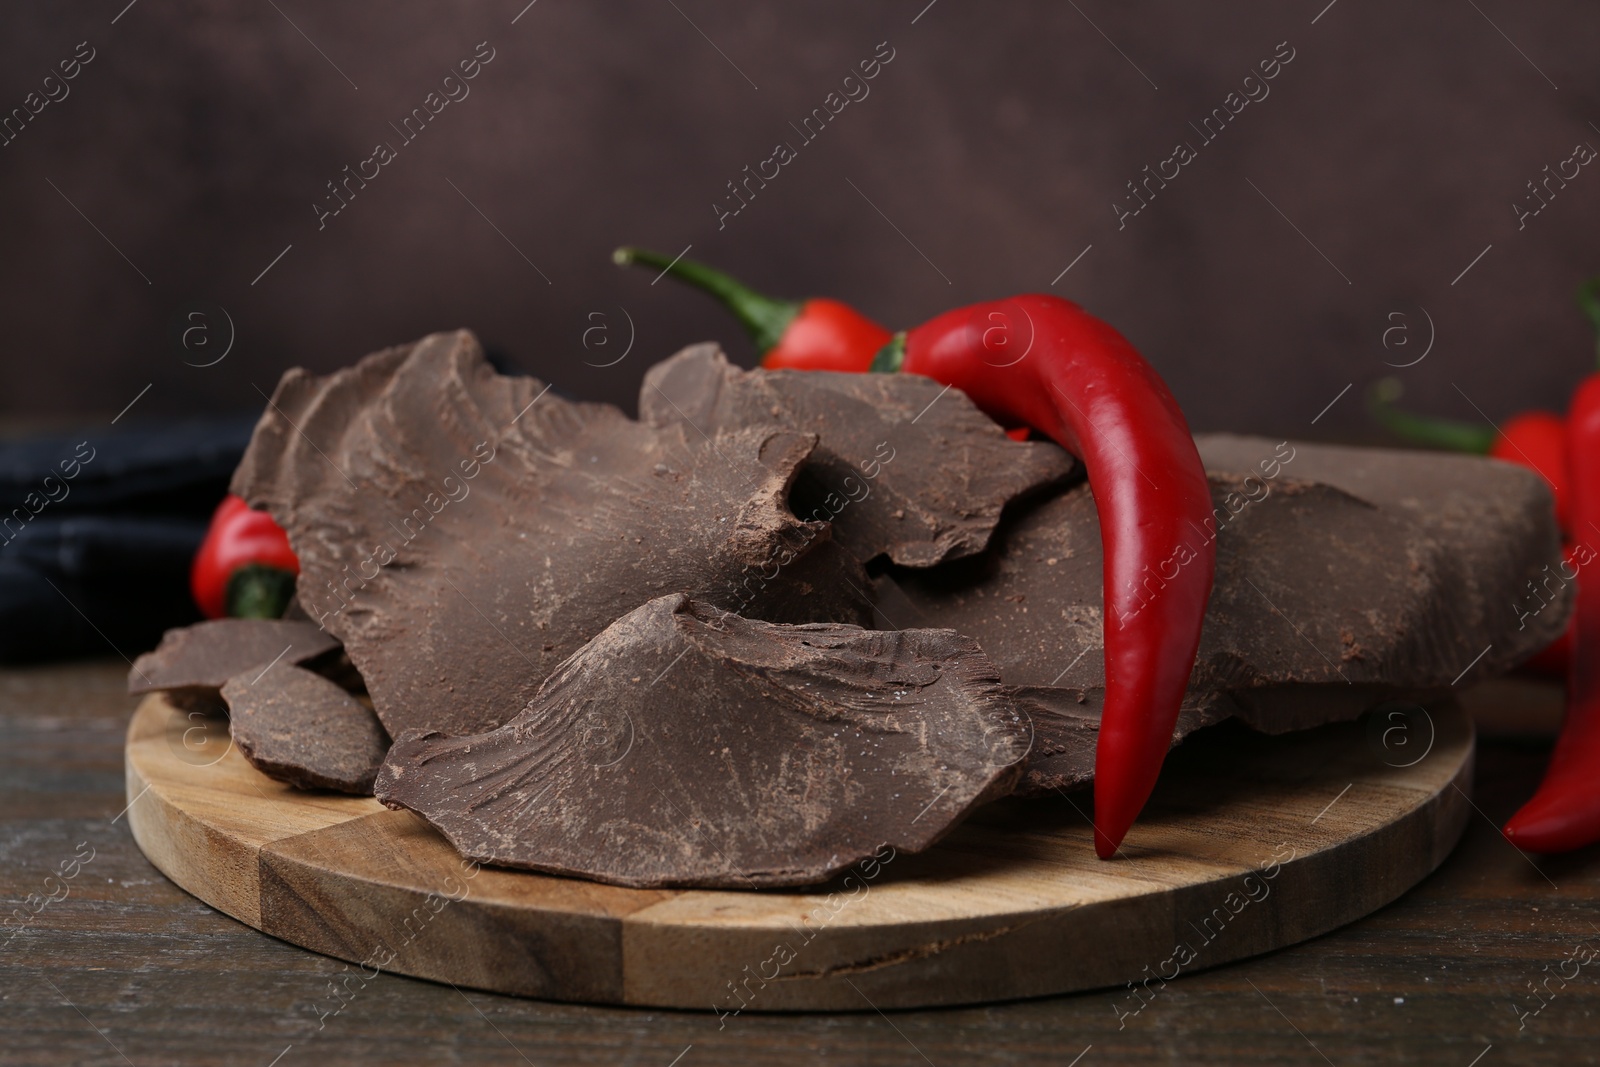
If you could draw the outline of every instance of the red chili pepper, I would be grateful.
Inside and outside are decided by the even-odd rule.
[[[202,613],[209,618],[233,617],[280,618],[293,595],[299,564],[286,535],[267,512],[252,510],[242,498],[229,494],[219,505],[191,567],[191,590]]]
[[[1542,674],[1563,677],[1568,673],[1572,651],[1575,620],[1569,620],[1568,626],[1557,639],[1523,663],[1524,668]],[[1578,545],[1568,542],[1563,545],[1564,563],[1574,577],[1582,567],[1593,560],[1593,552],[1584,545],[1586,558],[1579,558]]]
[[[1049,437],[1084,461],[1100,518],[1104,556],[1104,641],[1106,696],[1100,722],[1094,779],[1096,850],[1103,859],[1112,856],[1153,790],[1166,754],[1195,659],[1215,568],[1214,538],[1205,531],[1214,518],[1206,474],[1181,409],[1158,374],[1117,331],[1066,300],[1046,295],[1026,295],[951,311],[894,338],[874,362],[872,369],[922,374],[961,390],[1002,425],[1025,425]]]
[[[622,247],[613,252],[613,260],[620,265],[639,264],[659,270],[712,295],[734,313],[749,332],[762,354],[762,366],[768,369],[824,370],[858,372],[866,371],[876,353],[890,340],[890,332],[841,301],[823,298],[794,301],[777,300],[750,289],[728,275],[692,260],[671,258],[636,247]]]
[[[1568,433],[1566,422],[1555,413],[1534,410],[1518,414],[1502,423],[1497,436],[1488,453],[1491,457],[1526,467],[1541,475],[1551,489],[1559,525],[1564,530],[1570,530],[1571,485],[1566,454]]]
[[[1107,693],[1096,758],[1096,849],[1103,858],[1113,854],[1155,786],[1192,668],[1214,572],[1214,541],[1204,532],[1212,512],[1207,480],[1187,424],[1165,384],[1119,333],[1065,300],[1047,296],[1028,296],[953,311],[909,333],[893,335],[836,301],[780,302],[756,293],[726,275],[697,263],[624,247],[612,257],[620,264],[645,263],[713,294],[740,318],[764,353],[763,366],[772,369],[843,370],[906,370],[958,387],[1020,440],[1033,428],[1083,459],[1101,512],[1105,576]],[[1011,328],[1018,316],[1031,324],[1023,355],[1012,357]],[[1170,580],[1156,570],[1175,563],[1179,569]]]
[[[1590,577],[1578,580],[1572,633],[1573,649],[1568,671],[1567,706],[1564,721],[1549,765],[1537,793],[1505,824],[1505,836],[1520,847],[1535,852],[1562,852],[1600,841],[1600,582]],[[1600,373],[1589,377],[1576,391],[1569,410],[1567,463],[1573,479],[1572,519],[1577,530],[1600,530]]]

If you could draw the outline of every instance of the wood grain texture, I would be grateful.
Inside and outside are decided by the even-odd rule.
[[[225,718],[178,710],[159,695],[151,695],[140,710],[160,706],[160,715],[136,714],[128,730],[126,774],[130,822],[142,848],[156,865],[186,889],[193,884],[215,886],[211,892],[199,895],[210,904],[254,926],[260,919],[259,852],[267,844],[385,808],[374,799],[302,792],[253,770],[233,745]],[[147,775],[146,768],[159,769],[159,781]],[[132,808],[136,797],[145,801],[136,813]]]
[[[849,1012],[764,1014],[753,1010],[724,1021],[709,1011],[657,1011],[502,996],[384,973],[361,985],[354,966],[264,935],[193,898],[152,867],[127,832],[124,743],[135,702],[124,693],[127,662],[115,660],[0,671],[0,899],[18,908],[82,841],[98,851],[63,899],[40,911],[0,952],[0,1007],[7,1067],[125,1063],[112,1045],[137,1064],[278,1066],[328,1062],[377,1067],[408,1063],[581,1065],[585,1067],[681,1067],[784,1067],[818,1062],[856,1067],[970,1067],[1181,1064],[1229,1067],[1325,1063],[1313,1046],[1340,1067],[1462,1067],[1504,1064],[1564,1067],[1592,1061],[1600,987],[1588,970],[1524,1026],[1512,1008],[1535,1005],[1525,987],[1583,942],[1600,942],[1591,924],[1600,905],[1600,847],[1563,857],[1524,859],[1499,836],[1497,826],[1535,789],[1548,754],[1548,734],[1522,711],[1561,687],[1525,694],[1497,686],[1502,720],[1523,725],[1517,740],[1479,735],[1474,812],[1462,841],[1435,873],[1391,905],[1323,937],[1172,982],[1135,1018],[1118,1020],[1126,988],[990,1004],[877,1014],[864,998]],[[360,989],[338,1015],[326,1017],[331,983]]]
[[[1474,742],[1470,720],[1453,704],[1433,709],[1427,758],[1399,769],[1361,724],[1343,724],[1276,738],[1224,727],[1178,749],[1147,814],[1112,864],[1095,859],[1082,797],[992,804],[924,855],[899,855],[810,892],[632,890],[528,873],[472,868],[420,819],[366,800],[290,790],[253,770],[217,731],[183,740],[192,720],[156,694],[140,705],[127,734],[128,792],[132,832],[153,863],[191,893],[269,934],[377,970],[550,999],[736,1011],[796,1011],[960,1004],[1114,986],[1217,965],[1307,939],[1359,918],[1395,899],[1443,862],[1466,824]]]

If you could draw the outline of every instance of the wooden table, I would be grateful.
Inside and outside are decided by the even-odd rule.
[[[0,672],[0,893],[9,912],[32,894],[54,897],[0,951],[0,1064],[161,1064],[491,1063],[643,1065],[650,1067],[816,1063],[897,1065],[1182,1063],[1187,1064],[1440,1064],[1454,1067],[1600,1063],[1600,956],[1565,983],[1553,975],[1581,944],[1600,950],[1600,848],[1534,864],[1498,837],[1496,827],[1535,786],[1549,743],[1491,737],[1480,742],[1475,818],[1459,848],[1438,872],[1394,905],[1329,936],[1251,961],[1181,977],[1131,1017],[1127,989],[955,1010],[880,1013],[864,1002],[858,1013],[788,1016],[743,1014],[721,1027],[713,1014],[597,1008],[513,999],[386,975],[345,983],[355,994],[338,1014],[319,1019],[332,1002],[327,986],[352,974],[344,964],[270,939],[205,906],[172,885],[143,858],[125,828],[122,736],[134,702],[122,693],[126,664],[116,661]],[[1547,980],[1546,1006],[1535,1016],[1530,985]]]

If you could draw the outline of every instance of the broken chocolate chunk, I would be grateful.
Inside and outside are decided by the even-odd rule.
[[[520,712],[549,672],[608,624],[652,597],[681,591],[723,608],[774,621],[866,620],[866,578],[861,564],[830,543],[828,523],[798,521],[786,505],[791,485],[816,437],[769,424],[704,435],[690,426],[649,427],[607,405],[566,401],[532,378],[496,374],[471,334],[460,330],[377,353],[324,378],[293,369],[283,376],[235,476],[233,491],[268,510],[286,531],[302,567],[296,595],[304,610],[342,640],[392,737],[412,728],[465,734],[494,727]]]
[[[715,343],[689,347],[648,370],[639,397],[640,420],[659,426],[688,424],[707,434],[766,422],[816,434],[820,440],[795,485],[791,500],[798,516],[833,522],[835,542],[864,562],[882,554],[904,566],[929,566],[982,551],[1008,501],[1066,480],[1077,468],[1075,459],[1051,442],[1014,442],[962,393],[917,375],[745,370],[732,366]]]
[[[1012,789],[1027,747],[1027,725],[997,684],[994,669],[972,641],[947,630],[874,631],[838,624],[778,625],[747,619],[674,595],[651,601],[619,619],[560,666],[520,715],[494,731],[465,737],[410,736],[397,739],[379,776],[375,794],[387,805],[412,809],[436,826],[469,859],[638,887],[691,886],[754,888],[818,883],[886,844],[910,853],[926,848],[976,805]]]
[[[304,789],[328,789],[369,796],[390,741],[373,711],[334,682],[308,670],[280,663],[261,674],[249,670],[230,679],[222,688],[222,698],[228,703],[232,736],[245,758],[263,773]]]
[[[1285,443],[1250,438],[1202,436],[1196,439],[1211,476],[1214,518],[1194,539],[1216,537],[1217,573],[1194,670],[1174,740],[1200,726],[1233,716],[1270,733],[1349,718],[1396,694],[1420,694],[1509,669],[1552,641],[1564,628],[1568,605],[1561,596],[1539,611],[1528,611],[1528,584],[1558,557],[1559,543],[1546,488],[1532,472],[1474,457]],[[947,625],[977,639],[1010,685],[1027,687],[1021,705],[1046,704],[1022,789],[1032,791],[1084,781],[1086,722],[1096,722],[1104,688],[1101,532],[1090,488],[1084,484],[1009,516],[986,556],[927,571],[897,569],[877,579],[877,616],[899,626]],[[1175,553],[1149,568],[1138,583],[1142,607],[1154,604],[1185,555]]]
[[[206,621],[167,631],[156,649],[137,658],[129,673],[128,692],[136,695],[164,689],[182,707],[214,707],[220,704],[220,688],[232,677],[253,668],[258,672],[271,663],[302,664],[338,649],[337,638],[306,621],[229,618]]]
[[[1090,701],[1090,694],[1074,689],[1029,686],[1012,689],[1014,699],[1031,724],[1032,741],[1026,761],[1024,778],[1017,783],[1016,792],[1023,795],[1041,795],[1047,792],[1077,787],[1093,781],[1101,700]],[[1188,723],[1181,723],[1175,733],[1180,737],[1188,732]]]

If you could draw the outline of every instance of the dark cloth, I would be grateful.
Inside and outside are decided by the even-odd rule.
[[[189,565],[249,439],[254,415],[105,431],[99,429],[0,442],[0,662],[17,663],[116,652],[129,657],[154,645],[164,630],[199,618],[189,592]]]

